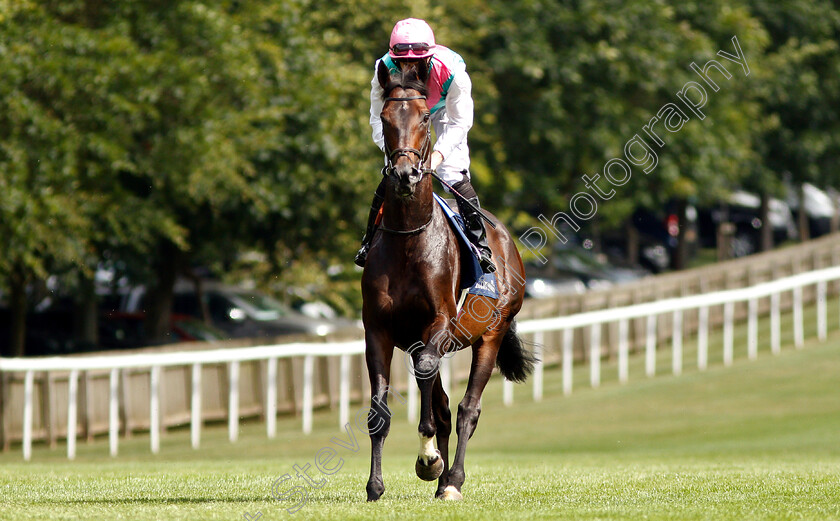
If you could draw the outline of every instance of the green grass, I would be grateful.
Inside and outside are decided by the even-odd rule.
[[[771,356],[763,343],[758,361],[746,361],[741,329],[737,330],[735,365],[725,369],[710,356],[711,368],[703,373],[691,369],[691,339],[686,339],[685,373],[679,377],[664,375],[649,379],[643,376],[641,356],[632,358],[630,384],[616,383],[614,362],[605,362],[601,389],[587,388],[588,366],[576,369],[574,395],[563,398],[559,370],[546,371],[544,401],[535,404],[530,398],[530,385],[517,387],[515,406],[502,406],[500,382],[495,377],[484,397],[484,412],[468,453],[463,502],[446,503],[432,499],[435,485],[417,480],[413,468],[417,445],[416,427],[405,420],[405,407],[397,403],[384,457],[385,496],[378,503],[365,503],[370,443],[358,434],[359,453],[338,449],[345,465],[312,494],[301,510],[291,515],[269,494],[272,482],[297,464],[304,465],[338,433],[335,410],[317,413],[314,433],[304,437],[297,418],[279,421],[277,440],[266,440],[262,423],[244,424],[237,444],[229,444],[225,426],[205,427],[200,451],[190,449],[188,430],[171,431],[163,438],[161,454],[151,456],[146,435],[121,441],[119,457],[109,458],[106,438],[80,445],[75,463],[66,461],[64,445],[52,450],[36,445],[31,463],[22,463],[19,449],[0,456],[0,519],[244,519],[243,513],[263,513],[262,521],[289,519],[369,520],[540,519],[734,519],[840,519],[840,334],[833,332],[826,343],[808,342],[802,351],[785,346],[781,355]],[[669,346],[661,346],[660,373],[670,371]],[[459,401],[464,388],[460,385],[452,403]],[[837,319],[837,307],[831,307],[832,324]]]

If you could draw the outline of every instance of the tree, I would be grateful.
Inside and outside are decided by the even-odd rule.
[[[766,59],[768,66],[767,81],[761,83],[759,94],[771,125],[765,126],[755,138],[763,153],[762,165],[777,184],[788,174],[796,186],[807,182],[816,183],[822,186],[839,186],[840,178],[836,165],[840,152],[840,116],[836,109],[840,104],[840,13],[835,3],[824,1],[799,1],[776,3],[751,1],[751,9],[773,38]],[[803,240],[808,239],[807,215],[799,204],[800,236]]]
[[[90,157],[98,155],[114,161],[113,142],[125,133],[119,121],[124,112],[118,112],[109,120],[102,120],[89,102],[95,91],[104,97],[109,90],[107,82],[97,81],[103,68],[96,68],[97,48],[84,32],[69,27],[64,31],[56,31],[53,20],[42,6],[30,3],[6,3],[0,16],[2,45],[7,51],[0,54],[0,64],[5,72],[0,80],[0,162],[2,189],[0,193],[0,241],[4,254],[0,260],[0,270],[10,290],[9,306],[12,313],[10,355],[22,355],[24,345],[24,322],[27,308],[26,289],[33,281],[69,265],[86,269],[92,243],[109,224],[132,224],[118,215],[103,223],[98,217],[114,203],[115,194],[90,192],[95,170],[90,165]]]
[[[577,219],[576,226],[600,222],[606,226],[616,226],[638,206],[660,208],[670,200],[716,199],[745,176],[746,165],[755,158],[750,137],[751,123],[760,108],[752,99],[740,97],[752,83],[739,66],[726,61],[729,70],[739,74],[715,92],[688,66],[695,62],[702,68],[721,49],[734,53],[731,41],[726,46],[695,25],[687,12],[654,0],[641,2],[586,1],[577,3],[525,1],[508,7],[494,24],[500,28],[495,40],[488,40],[498,93],[498,117],[509,165],[521,172],[522,188],[520,204],[550,218],[561,210],[569,213],[571,195],[587,191],[591,216]],[[678,105],[688,121],[672,132],[664,132],[660,115],[661,144],[642,130],[669,103],[679,104],[678,95],[689,81],[701,82],[707,97],[701,111],[703,120],[683,103]],[[748,56],[757,57],[763,48],[763,33],[744,9],[720,10],[713,21],[716,30],[737,36]],[[633,164],[630,172],[614,175],[625,183],[605,184],[606,170],[615,158],[632,164],[624,149],[638,135],[649,147],[647,163]],[[681,94],[700,102],[697,90]],[[644,146],[636,143],[635,153],[642,158]],[[591,185],[598,185],[605,195],[596,195]],[[655,168],[649,151],[658,155]]]
[[[105,5],[89,1],[31,4],[6,14],[9,30],[3,34],[13,52],[6,55],[12,73],[4,77],[4,161],[8,179],[21,189],[3,194],[10,201],[2,207],[12,215],[3,221],[21,228],[3,236],[13,254],[5,260],[13,298],[32,277],[46,275],[50,264],[69,263],[89,272],[107,250],[129,259],[128,265],[153,265],[153,291],[148,314],[151,337],[157,337],[168,324],[173,278],[187,263],[185,254],[206,239],[216,241],[217,252],[230,247],[222,241],[235,235],[236,226],[220,218],[225,210],[255,197],[249,182],[256,173],[249,160],[263,131],[256,123],[266,99],[253,46],[222,6],[211,8],[197,2]],[[21,320],[16,321],[16,354],[22,350]],[[19,297],[12,309],[21,312]]]

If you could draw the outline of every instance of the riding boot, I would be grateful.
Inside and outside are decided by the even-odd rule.
[[[385,178],[383,177],[374,194],[370,210],[365,234],[362,240],[361,247],[354,259],[355,264],[360,267],[364,267],[369,248],[376,230],[376,226],[375,221],[377,216],[384,201],[385,183]]]
[[[479,249],[479,263],[481,268],[484,273],[490,273],[495,271],[496,267],[492,260],[492,254],[487,242],[484,220],[480,214],[480,203],[477,195],[469,180],[465,179],[453,185],[453,188],[467,199],[472,205],[466,203],[460,198],[456,196],[456,201],[461,215],[466,225],[468,238]]]

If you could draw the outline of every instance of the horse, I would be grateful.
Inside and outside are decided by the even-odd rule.
[[[463,303],[460,314],[456,314],[460,281],[459,243],[441,208],[433,199],[433,172],[427,167],[431,150],[430,113],[425,100],[429,70],[423,61],[405,63],[401,71],[393,76],[385,64],[379,63],[376,76],[386,95],[381,117],[388,161],[383,173],[387,177],[381,224],[374,236],[362,277],[363,309],[367,364],[372,392],[368,423],[371,446],[371,469],[366,489],[368,502],[378,500],[385,491],[381,468],[382,448],[390,429],[390,413],[387,407],[391,363],[395,346],[407,352],[420,390],[419,449],[415,470],[420,479],[437,482],[436,498],[456,500],[464,498],[461,491],[465,479],[464,464],[468,440],[474,434],[481,410],[480,397],[496,365],[508,380],[524,381],[533,369],[534,359],[515,332],[514,318],[521,308],[524,294],[524,265],[510,234],[494,215],[484,212],[493,226],[487,226],[488,241],[497,267],[498,299],[470,294]],[[437,370],[443,356],[472,345],[472,361],[466,392],[458,407],[456,427],[458,438],[454,461],[449,466],[449,439],[452,425],[448,399]]]

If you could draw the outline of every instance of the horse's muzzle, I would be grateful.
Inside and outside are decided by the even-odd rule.
[[[407,164],[396,165],[394,173],[397,179],[397,194],[402,197],[408,198],[414,194],[416,187],[422,176],[422,171],[415,166]]]

